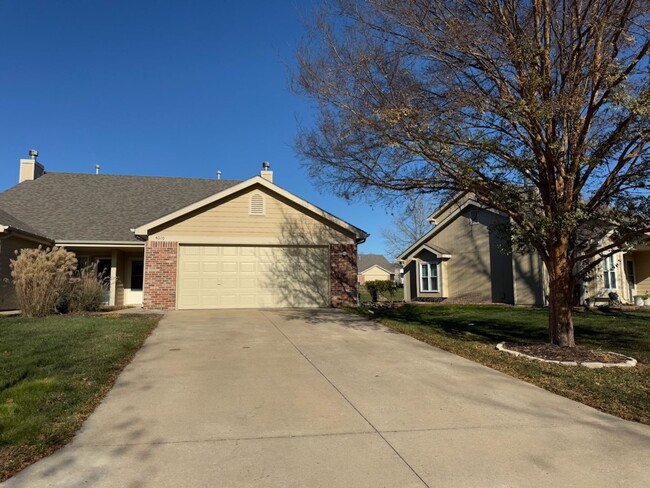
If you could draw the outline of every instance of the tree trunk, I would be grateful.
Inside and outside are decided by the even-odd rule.
[[[549,269],[549,338],[551,343],[562,347],[575,347],[574,330],[572,316],[573,288],[574,283],[572,267],[565,253],[560,250],[556,250],[551,256]]]

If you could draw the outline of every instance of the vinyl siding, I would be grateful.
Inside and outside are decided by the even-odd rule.
[[[350,232],[340,228],[316,215],[306,213],[301,207],[290,201],[284,199],[261,187],[254,187],[231,197],[224,201],[219,201],[207,208],[201,209],[154,230],[149,239],[165,240],[190,243],[222,244],[308,244],[355,243],[354,236]],[[250,197],[254,194],[261,194],[264,198],[264,215],[250,215]]]
[[[544,303],[543,288],[542,265],[536,253],[530,253],[523,255],[513,255],[514,277],[515,284],[516,304],[521,305],[541,305]]]
[[[376,266],[373,266],[365,271],[361,274],[362,278],[362,282],[377,280],[390,280],[390,274],[384,271]]]
[[[431,239],[429,243],[447,250],[452,254],[445,267],[447,287],[446,296],[457,301],[480,303],[502,302],[513,303],[512,266],[510,257],[502,253],[499,247],[502,241],[502,237],[497,230],[490,227],[499,224],[507,223],[506,218],[486,210],[478,210],[479,223],[470,223],[470,213],[473,209],[469,207]]]
[[[469,206],[449,222],[443,222],[439,231],[424,244],[444,249],[452,255],[450,259],[441,261],[441,296],[452,302],[469,303],[501,303],[531,305],[543,305],[542,270],[536,254],[520,255],[510,255],[504,245],[503,225],[509,223],[507,218],[493,211]],[[425,252],[420,253],[405,269],[405,295],[408,300],[435,296],[436,294],[418,292],[418,264],[434,258]],[[475,222],[471,220],[472,212],[475,212]]]

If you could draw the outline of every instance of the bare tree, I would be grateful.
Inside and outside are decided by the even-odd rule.
[[[391,227],[383,228],[381,232],[389,259],[394,260],[406,249],[430,230],[432,226],[427,219],[433,213],[433,204],[423,196],[417,196],[414,198],[406,201],[402,207],[394,213]]]
[[[552,344],[575,346],[571,306],[574,284],[602,258],[641,239],[649,229],[650,199],[646,187],[650,165],[647,149],[650,136],[649,39],[650,0],[340,0],[319,15],[310,38],[300,50],[296,86],[320,108],[315,126],[300,133],[296,147],[311,164],[311,175],[343,195],[454,191],[472,191],[481,203],[509,214],[516,243],[537,250],[549,274],[549,333]]]

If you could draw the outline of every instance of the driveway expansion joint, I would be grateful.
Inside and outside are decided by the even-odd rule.
[[[259,436],[241,437],[205,438],[205,439],[166,441],[136,442],[131,443],[127,442],[123,443],[87,443],[72,445],[69,447],[80,449],[90,447],[109,447],[132,446],[188,444],[248,441],[263,440],[312,438],[352,436],[373,435],[378,434],[373,430],[367,431],[342,432],[330,433],[298,434]]]

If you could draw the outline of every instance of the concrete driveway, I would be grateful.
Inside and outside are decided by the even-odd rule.
[[[71,444],[5,483],[6,487],[401,487],[611,487],[650,486],[650,427],[619,420],[353,316],[334,310],[239,311],[169,312]]]

